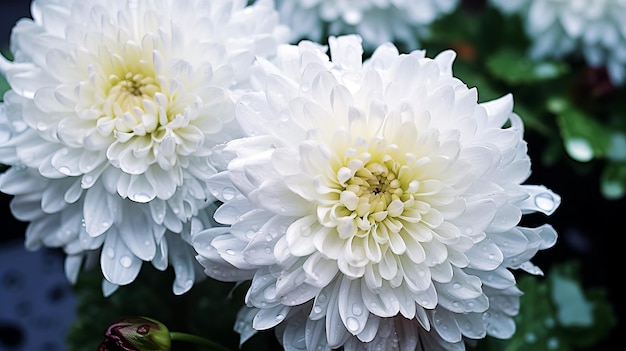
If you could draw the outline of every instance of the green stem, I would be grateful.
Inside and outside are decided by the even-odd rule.
[[[225,347],[214,342],[198,336],[190,334],[178,332],[170,332],[170,337],[172,341],[182,341],[196,344],[207,348],[213,351],[231,351]]]

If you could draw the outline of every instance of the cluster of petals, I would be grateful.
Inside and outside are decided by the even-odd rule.
[[[527,34],[531,41],[530,56],[534,58],[562,58],[568,55],[581,55],[590,66],[598,67],[602,66],[606,67],[613,83],[617,85],[622,85],[626,79],[626,11],[626,1],[620,0],[572,0],[568,1],[558,0],[489,0],[493,5],[504,13],[517,15],[521,17]]]
[[[410,48],[417,48],[420,39],[429,35],[429,26],[436,20],[454,11],[458,4],[459,0],[304,0],[276,0],[276,5],[282,21],[290,27],[291,31],[292,41],[307,39],[318,42],[326,39],[324,35],[335,35],[357,33],[362,37],[366,49],[373,49],[378,45],[388,41],[402,43]]]
[[[248,73],[255,56],[266,57],[273,55],[278,44],[287,40],[287,29],[280,24],[273,3],[265,1],[249,6],[245,0],[178,1],[170,0],[108,0],[34,0],[31,6],[32,18],[19,19],[11,33],[12,62],[0,57],[0,72],[6,76],[11,88],[0,107],[0,162],[11,167],[0,177],[0,191],[15,196],[10,206],[15,217],[29,223],[26,235],[26,248],[35,249],[41,246],[60,247],[67,253],[66,272],[72,282],[89,257],[100,261],[105,295],[133,281],[144,262],[150,262],[160,271],[172,266],[176,274],[173,290],[178,294],[186,292],[202,274],[189,241],[191,232],[212,225],[209,207],[215,200],[206,189],[205,182],[216,170],[209,157],[213,146],[241,135],[234,116],[234,102],[239,92],[249,86]]]
[[[430,59],[420,50],[401,55],[394,44],[382,44],[364,62],[362,38],[356,34],[329,38],[329,49],[309,41],[279,46],[275,60],[260,59],[252,81],[259,87],[239,98],[235,115],[246,136],[216,148],[214,157],[224,170],[210,177],[209,191],[221,202],[213,217],[220,225],[192,234],[192,242],[207,276],[224,281],[251,281],[236,327],[244,341],[258,330],[274,328],[286,350],[376,350],[380,348],[408,350],[464,350],[466,339],[480,339],[488,335],[504,339],[513,335],[521,291],[517,288],[513,269],[541,275],[541,270],[530,261],[537,252],[555,245],[557,234],[548,223],[532,229],[518,225],[524,214],[539,212],[549,215],[559,206],[560,197],[542,185],[524,185],[531,171],[522,121],[514,112],[511,94],[487,103],[478,103],[476,91],[451,74],[455,53],[447,50]]]

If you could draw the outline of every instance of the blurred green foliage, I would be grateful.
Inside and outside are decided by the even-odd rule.
[[[582,350],[592,346],[604,339],[617,324],[617,317],[614,312],[611,305],[607,302],[605,289],[598,287],[584,289],[581,282],[579,261],[569,261],[555,265],[544,277],[525,275],[518,280],[518,287],[525,294],[521,297],[519,314],[516,318],[516,334],[509,340],[499,340],[490,337],[481,341],[475,349],[487,351],[534,351],[538,350],[569,351]]]

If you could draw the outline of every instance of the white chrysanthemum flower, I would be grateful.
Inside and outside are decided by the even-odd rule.
[[[522,185],[531,172],[521,119],[512,112],[513,103],[510,95],[488,103],[477,104],[477,92],[452,76],[453,51],[445,51],[432,60],[421,50],[401,55],[392,44],[381,45],[364,64],[360,36],[330,37],[331,61],[320,46],[304,41],[297,46],[280,46],[275,63],[259,60],[265,75],[254,80],[264,85],[264,91],[243,95],[237,106],[237,118],[248,136],[228,143],[220,150],[228,169],[210,178],[209,189],[223,203],[215,213],[215,219],[228,227],[214,227],[192,235],[192,241],[207,275],[223,281],[252,280],[238,330],[246,330],[245,321],[250,319],[254,330],[276,327],[288,350],[344,347],[348,350],[373,349],[381,343],[397,344],[402,349],[415,349],[419,345],[441,345],[436,349],[464,350],[463,338],[478,339],[488,335],[504,338],[512,336],[519,295],[512,269],[520,268],[538,275],[541,271],[528,261],[540,250],[553,246],[557,234],[548,224],[534,229],[518,226],[523,214],[535,212],[552,213],[560,204],[560,197],[542,186]]]
[[[378,45],[389,41],[402,43],[411,48],[417,48],[420,38],[428,35],[428,28],[430,24],[441,17],[454,11],[458,4],[459,0],[305,0],[276,0],[276,5],[280,13],[281,20],[292,29],[292,41],[307,39],[319,42],[326,34],[335,35],[357,33],[362,37],[366,48],[374,48]]]
[[[180,294],[188,290],[194,282],[195,253],[189,243],[190,231],[210,225],[210,217],[200,213],[215,200],[206,190],[205,182],[216,169],[207,159],[215,145],[241,135],[234,117],[234,100],[240,89],[249,87],[248,77],[255,56],[274,55],[277,44],[287,40],[286,28],[278,24],[278,14],[270,2],[247,7],[245,0],[179,1],[169,0],[125,1],[83,1],[37,0],[32,3],[32,19],[21,19],[12,30],[11,45],[14,61],[0,60],[0,67],[12,89],[5,95],[0,116],[0,162],[13,166],[0,177],[0,190],[15,197],[12,203],[13,214],[19,219],[30,222],[25,245],[32,250],[40,246],[63,247],[68,255],[66,265],[68,277],[74,280],[86,255],[101,249],[100,262],[105,279],[104,289],[107,294],[135,279],[144,260],[150,262],[161,271],[171,264],[177,274],[173,292]]]
[[[519,14],[524,22],[525,30],[531,41],[530,55],[534,58],[562,58],[571,54],[577,54],[582,55],[588,64],[595,67],[606,66],[612,81],[620,86],[626,79],[626,1],[620,0],[526,0],[491,0],[492,4],[506,14]]]

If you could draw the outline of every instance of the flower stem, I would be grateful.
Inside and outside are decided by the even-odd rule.
[[[225,347],[214,342],[198,336],[190,334],[178,332],[170,332],[170,337],[172,341],[181,341],[193,343],[207,348],[208,349],[214,351],[231,351]]]

